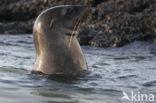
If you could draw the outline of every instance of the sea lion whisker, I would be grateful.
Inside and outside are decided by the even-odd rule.
[[[74,26],[73,31],[72,29],[72,33],[70,37],[69,44],[69,49],[72,41],[72,37],[74,34],[76,30],[77,32],[80,22],[80,20],[78,20]]]

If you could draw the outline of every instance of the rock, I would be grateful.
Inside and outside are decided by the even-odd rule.
[[[86,5],[91,5],[92,0],[1,0],[0,3],[0,24],[0,33],[18,34],[27,33],[32,33],[32,31],[33,23],[37,16],[44,10],[53,6],[60,5],[70,5],[74,4],[81,5],[79,4]]]
[[[96,34],[92,40],[90,42],[91,45],[96,46],[105,46],[103,47],[110,46],[114,47],[118,46],[122,46],[135,40],[142,40],[151,39],[152,41],[152,38],[156,37],[156,1],[154,0],[130,0],[124,1],[126,0],[109,0],[109,1],[97,5],[95,12],[92,14],[92,18],[90,23],[95,25],[94,27],[94,29],[102,32]]]
[[[89,5],[94,0],[1,0],[0,3],[1,7],[0,8],[0,21],[26,21],[31,19],[35,19],[40,13],[42,11],[53,6],[60,5],[65,5],[69,4],[67,5],[74,4],[72,5],[79,4],[84,4]]]
[[[28,34],[32,33],[33,22],[31,21],[27,21],[29,22],[7,22],[9,23],[6,22],[0,23],[0,34],[23,34],[27,33]]]
[[[32,33],[32,31],[33,23],[36,18],[40,12],[50,7],[58,5],[71,5],[69,4],[78,5],[87,5],[92,6],[94,7],[88,22],[86,25],[80,28],[79,33],[78,39],[82,45],[87,45],[107,47],[109,46],[114,47],[122,46],[135,40],[144,40],[148,39],[153,40],[155,41],[156,35],[156,0],[1,0],[0,3],[0,33],[19,34],[28,33]]]
[[[95,30],[88,27],[82,27],[79,32],[79,34],[78,39],[81,45],[89,45],[89,43],[97,33],[97,31],[95,31]]]

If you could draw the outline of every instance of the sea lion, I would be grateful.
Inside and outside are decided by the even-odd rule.
[[[69,5],[63,5],[59,6],[56,6],[48,9],[42,12],[37,18],[34,25],[33,30],[33,34],[36,51],[36,57],[34,66],[33,70],[36,71],[46,74],[63,74],[72,75],[81,73],[83,71],[87,70],[87,66],[83,53],[76,37],[77,35],[77,30],[81,23],[86,21],[87,20],[89,7],[83,6],[77,5],[79,6]]]

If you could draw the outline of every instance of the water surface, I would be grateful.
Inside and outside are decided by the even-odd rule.
[[[149,41],[144,42],[136,41],[130,44],[123,47],[117,48],[101,48],[86,46],[82,46],[89,68],[88,72],[85,76],[77,77],[59,77],[50,77],[46,76],[44,77],[31,74],[31,71],[34,63],[35,55],[35,50],[33,42],[33,38],[30,37],[30,35],[0,35],[0,102],[3,103],[129,103],[127,100],[121,101],[122,93],[123,90],[129,94],[131,91],[145,93],[151,93],[156,95],[156,44]]]

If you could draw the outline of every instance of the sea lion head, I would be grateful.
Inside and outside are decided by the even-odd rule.
[[[42,72],[46,74],[75,74],[87,69],[87,66],[82,52],[78,42],[76,38],[77,30],[81,24],[87,20],[89,15],[89,7],[83,6],[77,5],[79,6],[73,5],[60,5],[62,6],[58,6],[50,8],[42,12],[38,17],[35,22],[33,29],[34,40],[35,44],[36,52],[36,58],[35,63],[34,70]]]
[[[53,7],[42,12],[38,17],[35,23],[34,28],[34,32],[38,32],[38,33],[46,31],[50,31],[49,32],[56,30],[57,33],[58,31],[57,32],[58,28],[60,32],[63,31],[63,34],[71,35],[72,33],[75,34],[76,34],[76,31],[79,27],[82,24],[87,21],[89,13],[89,7],[85,6],[75,5],[63,5],[59,6]]]

